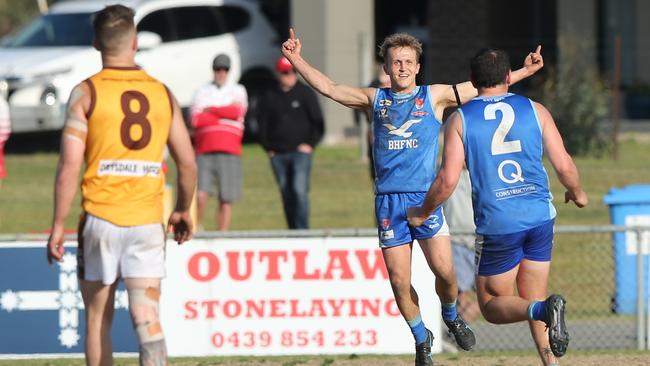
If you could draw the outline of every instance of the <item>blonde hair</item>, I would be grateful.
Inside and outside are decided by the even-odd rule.
[[[416,61],[420,62],[419,61],[422,53],[422,43],[418,39],[411,35],[406,33],[395,33],[385,38],[383,42],[380,47],[379,55],[383,58],[384,62],[386,62],[389,50],[393,48],[407,47],[413,49],[416,53]]]

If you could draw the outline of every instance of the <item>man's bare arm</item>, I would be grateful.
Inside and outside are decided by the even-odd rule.
[[[295,35],[293,28],[289,28],[290,38],[282,44],[282,53],[293,65],[295,69],[304,79],[309,85],[321,94],[347,107],[366,110],[371,108],[376,91],[376,88],[359,88],[337,83],[312,66],[305,60],[301,56],[301,42]]]
[[[588,202],[588,198],[585,192],[582,190],[578,171],[571,157],[564,147],[562,138],[551,115],[545,107],[538,103],[534,103],[542,126],[543,136],[544,150],[560,181],[567,190],[565,194],[565,203],[572,201],[579,207],[584,207]]]
[[[462,121],[459,113],[455,112],[449,118],[445,126],[443,158],[441,167],[436,178],[429,188],[422,206],[409,208],[408,213],[409,224],[415,227],[420,226],[433,212],[436,208],[446,201],[453,192],[457,184],[464,165],[465,158],[462,137]]]
[[[168,224],[168,230],[173,228],[175,240],[180,244],[191,239],[193,224],[189,212],[195,189],[197,180],[197,169],[194,152],[190,139],[189,134],[187,130],[177,101],[172,96],[173,104],[173,115],[167,144],[169,148],[170,153],[176,164],[177,170],[177,199],[174,211],[170,217]]]
[[[50,237],[47,246],[47,254],[48,262],[61,261],[64,253],[63,245],[65,221],[69,213],[71,205],[76,193],[79,176],[84,159],[85,143],[87,131],[87,121],[86,114],[90,106],[90,91],[86,82],[76,86],[70,95],[64,128],[61,140],[61,149],[57,167],[54,192],[54,210]]]
[[[456,94],[453,89],[453,85],[439,84],[430,85],[431,95],[433,96],[436,107],[436,115],[441,117],[445,108],[457,106]],[[541,69],[544,65],[543,58],[541,54],[541,45],[538,45],[535,51],[528,54],[525,59],[522,68],[511,73],[511,84],[514,84],[526,78],[531,76]],[[472,84],[470,80],[456,85],[456,90],[461,104],[465,103],[478,95],[478,90]]]

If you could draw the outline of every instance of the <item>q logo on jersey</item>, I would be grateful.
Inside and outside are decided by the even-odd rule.
[[[521,165],[517,162],[513,160],[503,160],[498,167],[498,173],[499,177],[504,183],[511,184],[518,182],[524,182],[524,179],[522,175],[522,170]],[[512,166],[514,169],[514,171],[511,171],[507,178],[505,173],[504,175],[504,168],[507,166]]]

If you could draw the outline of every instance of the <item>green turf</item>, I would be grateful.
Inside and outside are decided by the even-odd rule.
[[[261,356],[257,357],[249,356],[185,358],[169,358],[169,364],[183,366],[240,365],[275,365],[290,366],[307,364],[312,365],[403,365],[412,363],[413,355],[363,355],[351,354],[349,355],[322,355],[300,356]],[[435,355],[436,365],[512,365],[512,357],[524,362],[520,365],[536,365],[538,360],[532,351],[500,352],[479,352],[474,351],[454,354],[446,353]],[[586,364],[580,360],[593,360],[594,356],[599,355],[604,358],[615,359],[618,361],[609,365],[639,365],[639,361],[647,356],[647,352],[632,350],[592,350],[588,351],[572,350],[568,356],[569,365],[581,365]],[[74,359],[34,360],[0,360],[0,366],[80,366],[85,364],[83,359]],[[115,358],[113,363],[117,366],[138,366],[138,360],[134,358]]]
[[[313,169],[310,199],[311,209],[310,221],[313,228],[373,227],[373,193],[367,165],[359,160],[358,147],[321,147],[316,150]],[[10,155],[6,157],[8,173],[0,192],[0,233],[24,233],[43,232],[49,228],[52,212],[52,194],[57,155],[40,153],[32,155]],[[609,224],[608,208],[601,200],[611,186],[650,182],[650,170],[644,157],[650,155],[650,144],[628,140],[621,145],[620,158],[617,162],[607,158],[577,158],[576,163],[580,171],[585,189],[590,197],[590,205],[582,210],[562,203],[564,191],[556,179],[553,170],[548,166],[556,206],[558,210],[557,224]],[[237,230],[286,228],[278,191],[265,153],[256,144],[244,147],[243,159],[244,181],[242,200],[234,206],[232,230]],[[211,199],[203,226],[208,230],[213,230],[216,202]],[[67,228],[74,229],[79,212],[79,193],[66,223]],[[175,178],[170,175],[170,183]]]

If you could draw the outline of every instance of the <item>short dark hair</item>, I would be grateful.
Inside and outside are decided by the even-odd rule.
[[[131,32],[135,30],[134,17],[134,11],[130,8],[119,4],[107,6],[103,9],[95,14],[93,21],[94,34],[96,46],[100,51],[108,53],[115,53],[120,51],[124,44],[125,38]]]
[[[382,43],[380,47],[379,55],[383,58],[384,64],[389,60],[387,60],[389,49],[394,48],[405,47],[413,49],[416,53],[416,61],[419,62],[421,55],[423,51],[421,42],[415,37],[409,34],[405,33],[396,33],[386,37]]]
[[[505,83],[507,75],[510,70],[510,63],[508,54],[502,50],[494,48],[486,48],[479,51],[471,60],[470,65],[472,82],[476,88],[488,88]]]

